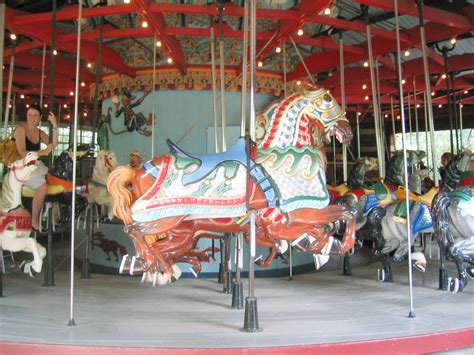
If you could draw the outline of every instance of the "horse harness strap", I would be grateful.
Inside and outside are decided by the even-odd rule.
[[[261,188],[266,198],[268,203],[268,207],[277,207],[279,200],[276,192],[274,187],[271,182],[269,174],[266,171],[260,164],[256,164],[254,160],[250,158],[250,175]]]
[[[159,173],[159,169],[149,161],[145,163],[144,162],[143,167],[146,173],[152,176],[156,179],[157,178]]]

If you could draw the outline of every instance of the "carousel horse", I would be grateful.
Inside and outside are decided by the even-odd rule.
[[[440,250],[441,263],[440,270],[440,288],[447,289],[453,293],[462,292],[468,282],[468,277],[474,278],[474,171],[469,171],[471,162],[471,152],[466,150],[451,161],[447,167],[446,172],[447,181],[445,183],[446,190],[438,193],[433,203],[432,215],[434,223],[435,234]],[[449,260],[454,262],[457,268],[458,276],[454,278],[448,277],[444,263]],[[467,268],[464,263],[470,264]]]
[[[92,178],[88,184],[88,188],[89,192],[87,198],[89,204],[95,203],[107,207],[107,216],[110,221],[114,219],[113,206],[113,200],[107,190],[107,179],[111,171],[117,167],[118,163],[115,153],[109,150],[101,150],[98,154],[93,170]]]
[[[431,210],[433,202],[438,190],[434,188],[422,195],[416,194],[421,192],[421,182],[424,177],[422,171],[413,173],[410,179],[410,183],[409,204],[405,203],[405,189],[399,188],[396,192],[398,202],[386,208],[376,208],[372,213],[370,217],[372,232],[376,244],[375,249],[375,253],[381,260],[383,267],[379,272],[379,281],[393,281],[392,273],[390,264],[389,253],[394,251],[393,262],[401,262],[405,260],[408,250],[412,245],[417,236],[421,233],[428,233],[433,232],[433,220]],[[455,179],[459,180],[459,173],[469,168],[470,156],[463,155],[458,158],[451,161],[448,166],[449,176],[452,177],[445,181],[446,185],[456,184]],[[426,260],[422,252],[417,252],[412,254],[415,268],[424,272],[426,267]],[[406,227],[406,222],[407,208],[410,209],[411,245],[408,245],[408,237]]]
[[[73,165],[72,158],[73,154],[71,146],[69,149],[64,151],[55,159],[52,170],[46,177],[48,188],[46,197],[46,201],[57,203],[63,206],[64,211],[60,212],[59,223],[65,223],[69,221],[70,215],[72,192],[73,184],[72,186]],[[76,156],[78,160],[91,155],[93,151],[93,147],[89,144],[77,145],[77,152]],[[79,195],[76,197],[76,214],[78,215],[84,211],[87,205],[87,199]],[[35,190],[27,186],[23,186],[21,194],[25,201],[32,198],[35,194]],[[86,185],[80,185],[76,187],[76,193],[82,192],[86,190]]]
[[[28,152],[25,157],[13,163],[10,170],[4,177],[0,201],[1,209],[0,215],[1,219],[0,224],[0,246],[3,250],[7,250],[13,252],[24,251],[33,254],[33,260],[22,263],[21,268],[32,277],[37,273],[41,272],[44,257],[46,256],[46,249],[33,238],[30,237],[32,227],[31,220],[31,215],[22,207],[21,200],[21,188],[23,184],[29,177],[32,171],[36,169],[36,163],[38,156],[36,152]]]
[[[177,240],[166,248],[182,243],[192,248],[195,242],[187,241],[199,237],[202,230],[209,234],[249,232],[249,208],[256,211],[257,245],[270,248],[270,255],[257,263],[262,266],[268,266],[281,250],[300,237],[311,239],[304,251],[311,253],[343,254],[352,248],[355,240],[355,221],[354,212],[351,208],[329,204],[329,194],[327,190],[325,174],[326,162],[323,141],[329,142],[333,134],[340,142],[348,143],[352,137],[349,124],[340,107],[326,90],[318,89],[292,95],[281,101],[273,113],[265,136],[256,148],[248,139],[240,138],[234,146],[225,153],[209,155],[189,154],[170,142],[171,153],[154,159],[144,164],[142,168],[117,167],[108,177],[108,189],[114,199],[114,214],[125,222],[124,230],[134,244],[136,255],[146,280],[153,280],[159,284],[168,283],[173,275],[172,264],[163,254],[160,244],[172,238]],[[341,242],[331,237],[338,221],[342,221],[347,225]],[[247,167],[251,177],[247,182]]]

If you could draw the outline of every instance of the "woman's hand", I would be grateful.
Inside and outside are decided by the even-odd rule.
[[[47,121],[50,121],[53,127],[57,127],[57,120],[55,115],[53,114],[55,113],[50,112],[47,119],[49,120]]]
[[[44,149],[44,155],[46,156],[50,154],[53,150],[54,149],[54,145],[52,144],[48,144],[46,149]]]

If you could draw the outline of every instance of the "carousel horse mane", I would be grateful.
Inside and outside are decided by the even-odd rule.
[[[10,177],[10,172],[5,175],[4,176],[2,186],[2,192],[0,198],[0,208],[3,209],[10,209],[13,202],[13,193],[14,193],[11,186]]]

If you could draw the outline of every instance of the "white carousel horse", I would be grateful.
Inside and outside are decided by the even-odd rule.
[[[93,171],[92,179],[89,183],[89,193],[87,197],[89,204],[95,203],[99,205],[107,206],[107,216],[109,220],[113,220],[114,216],[113,208],[114,204],[113,198],[112,198],[107,189],[107,180],[109,175],[118,165],[117,159],[115,153],[109,150],[102,150],[98,154]]]
[[[18,160],[12,164],[9,172],[5,175],[3,183],[2,194],[0,200],[0,248],[13,252],[23,251],[32,253],[34,259],[23,264],[24,272],[33,277],[35,273],[40,273],[42,268],[43,259],[46,255],[46,249],[33,238],[30,237],[31,229],[31,215],[21,205],[21,190],[22,186],[36,168],[36,163],[38,156],[36,152],[30,152],[22,159]]]

